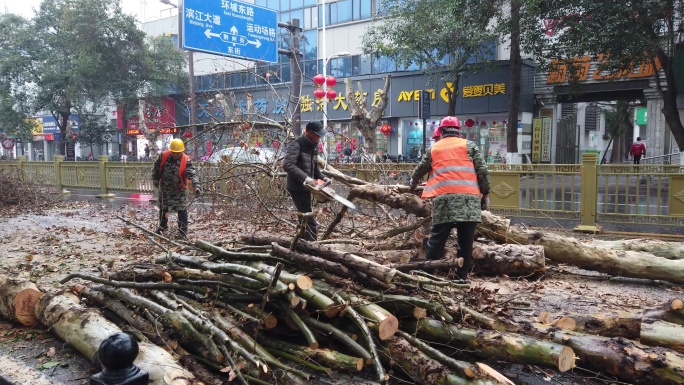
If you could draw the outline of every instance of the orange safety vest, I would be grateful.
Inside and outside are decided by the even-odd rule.
[[[188,157],[186,154],[182,154],[179,170],[179,176],[181,181],[179,189],[187,189],[187,180],[186,169]],[[172,151],[168,150],[162,154],[162,158],[161,160],[159,174],[161,178],[163,167]]]
[[[423,191],[422,198],[426,198],[433,197],[445,194],[463,194],[480,195],[480,190],[474,165],[472,161],[468,156],[467,143],[466,139],[454,137],[448,137],[442,139],[431,147],[431,154],[432,164],[431,175]]]

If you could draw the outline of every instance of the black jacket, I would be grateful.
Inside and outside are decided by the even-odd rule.
[[[283,163],[283,167],[287,174],[287,189],[294,191],[307,191],[303,184],[304,180],[308,177],[315,179],[323,179],[324,177],[317,167],[318,145],[309,140],[304,134],[289,144]]]

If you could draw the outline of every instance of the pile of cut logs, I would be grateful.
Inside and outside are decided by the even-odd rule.
[[[449,271],[462,265],[460,260],[410,261],[410,249],[374,254],[354,242],[338,243],[333,240],[311,243],[257,232],[226,243],[195,242],[194,247],[202,252],[200,256],[168,253],[151,264],[134,265],[118,272],[103,271],[99,277],[75,273],[62,280],[64,284],[74,279],[90,282],[57,292],[42,290],[31,283],[0,276],[0,316],[29,325],[42,323],[90,359],[95,357],[100,342],[118,329],[133,333],[142,343],[137,365],[150,373],[154,384],[228,383],[289,384],[315,383],[315,378],[335,376],[341,372],[354,373],[382,384],[396,377],[422,384],[513,384],[508,378],[479,360],[494,360],[542,366],[563,372],[579,366],[631,383],[660,384],[684,384],[684,303],[678,299],[639,314],[540,314],[535,318],[498,317],[469,305],[469,285],[449,280]],[[603,272],[641,278],[656,278],[684,284],[684,263],[676,246],[655,242],[584,244],[574,239],[510,226],[508,221],[485,212],[479,234],[508,245],[477,244],[475,264],[481,274],[533,275],[543,273],[545,259]],[[411,200],[413,209],[429,216],[429,207],[397,188],[370,194],[367,189],[382,190],[376,186],[357,186],[350,196],[405,208],[401,200]]]

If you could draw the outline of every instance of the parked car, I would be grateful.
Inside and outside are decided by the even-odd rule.
[[[274,162],[278,155],[273,149],[267,148],[256,148],[246,149],[242,147],[228,147],[214,152],[205,162],[216,164],[222,162],[227,162],[240,164],[251,163],[269,164]]]

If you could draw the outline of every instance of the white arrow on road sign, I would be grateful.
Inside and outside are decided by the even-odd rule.
[[[249,41],[248,39],[248,44],[251,44],[255,45],[256,48],[258,48],[262,45],[260,40],[258,39],[254,41]]]
[[[220,34],[214,33],[212,33],[210,29],[208,29],[205,31],[205,35],[209,40],[212,36],[216,37],[220,37]]]
[[[232,26],[230,30],[231,34],[235,34],[236,36],[238,33],[238,29],[234,26]]]

